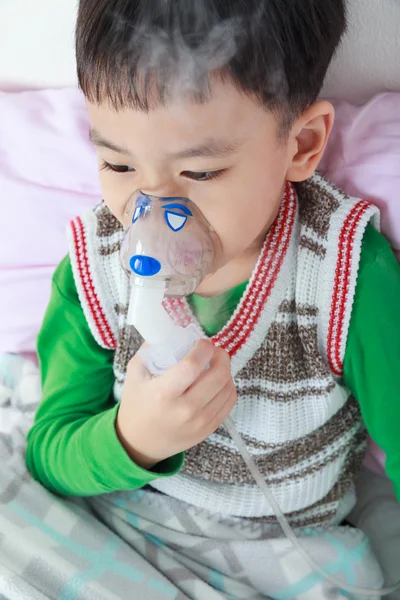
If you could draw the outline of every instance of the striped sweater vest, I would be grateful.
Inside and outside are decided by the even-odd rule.
[[[239,305],[227,324],[212,340],[215,345],[225,348],[230,353],[232,373],[238,392],[238,401],[231,416],[281,507],[295,526],[338,522],[354,503],[352,483],[361,466],[366,444],[366,434],[358,405],[342,381],[344,355],[358,270],[362,238],[366,225],[371,221],[379,227],[378,209],[364,201],[347,197],[318,175],[301,184],[287,184],[278,217],[268,233],[251,278]],[[129,293],[128,280],[119,263],[119,250],[123,233],[120,225],[103,203],[70,224],[70,255],[81,304],[92,332],[99,345],[114,351],[115,397],[120,398],[128,361],[143,342],[136,330],[126,324]],[[220,427],[213,435],[188,451],[182,471],[173,477],[155,480],[151,485],[159,491],[186,502],[216,512],[240,517],[273,518],[272,512],[224,428]],[[165,299],[165,307],[177,322],[184,326],[196,320],[185,299]]]

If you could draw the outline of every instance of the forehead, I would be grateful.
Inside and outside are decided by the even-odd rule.
[[[165,145],[171,154],[180,152],[183,147],[198,145],[204,140],[217,139],[227,142],[236,139],[245,140],[261,131],[273,136],[277,131],[277,122],[273,115],[252,98],[238,91],[231,83],[219,81],[212,83],[210,97],[204,102],[195,102],[187,98],[179,98],[176,93],[166,105],[157,105],[147,112],[138,109],[130,108],[118,111],[106,103],[99,104],[87,103],[91,126],[103,137],[122,147],[138,151],[136,145],[149,146],[154,144]]]

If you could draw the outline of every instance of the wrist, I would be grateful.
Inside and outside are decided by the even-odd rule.
[[[118,416],[115,422],[115,427],[118,439],[126,452],[132,461],[138,466],[143,469],[150,470],[161,461],[147,455],[132,445],[125,435],[120,425],[119,421]]]

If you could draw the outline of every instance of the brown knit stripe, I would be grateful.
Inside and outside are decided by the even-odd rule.
[[[296,304],[296,300],[285,300],[280,304],[278,311],[279,313],[288,314],[295,314],[299,316],[303,316],[314,317],[318,316],[319,312],[317,307],[305,304],[304,305],[300,304]]]
[[[296,519],[294,515],[289,518],[292,526],[305,527],[315,525],[321,525],[327,522],[326,518],[329,514],[321,515],[307,516],[311,508],[321,507],[323,505],[328,505],[334,503],[338,504],[344,497],[358,475],[361,469],[365,454],[366,446],[365,442],[363,447],[351,454],[347,462],[340,478],[326,497],[313,506],[304,510],[304,519],[299,514]],[[329,520],[336,516],[336,511],[334,511]]]
[[[240,454],[229,452],[224,448],[215,446],[206,448],[201,445],[191,449],[186,453],[185,462],[181,472],[199,478],[220,483],[241,485],[252,484],[254,480],[248,468]],[[316,475],[330,464],[346,454],[349,448],[341,446],[337,451],[328,454],[318,461],[310,463],[294,472],[277,477],[270,477],[271,473],[283,472],[282,465],[272,461],[265,455],[253,457],[262,475],[270,485],[278,485],[301,479],[311,475]],[[216,456],[220,458],[219,463]]]
[[[327,495],[320,500],[305,508],[295,511],[285,515],[291,519],[296,519],[304,516],[307,517],[312,513],[316,511],[320,511],[325,506],[338,502],[344,496],[343,491],[345,488],[340,483],[342,480],[347,482],[348,478],[346,468],[344,470],[335,486],[329,491]]]
[[[289,456],[296,455],[295,462],[302,458],[307,458],[322,450],[325,445],[331,444],[349,430],[359,423],[361,419],[361,413],[359,404],[352,395],[350,396],[346,404],[321,427],[309,434],[299,439],[289,442],[279,444],[269,443],[241,433],[242,438],[249,450],[265,450],[269,452],[269,456],[273,456],[283,450],[287,451]],[[230,436],[225,427],[222,426],[217,429],[216,434],[226,439],[230,440]]]
[[[293,519],[287,516],[287,518],[291,526],[296,528],[305,527],[312,527],[321,526],[330,524],[334,518],[336,514],[336,509],[332,509],[326,511],[317,513],[313,515],[301,517],[298,519]],[[278,520],[274,517],[265,517],[260,519],[261,522],[267,524],[276,524]]]
[[[103,245],[99,248],[99,252],[101,256],[109,256],[115,253],[120,251],[121,246],[121,242],[119,241],[115,242],[108,245]]]
[[[331,381],[327,381],[326,385],[319,387],[307,386],[299,389],[288,391],[278,391],[266,390],[260,386],[253,385],[245,386],[240,390],[239,397],[247,396],[260,397],[264,398],[277,403],[284,403],[293,402],[301,398],[309,396],[317,397],[326,396],[332,392],[336,385]]]
[[[331,509],[321,512],[317,512],[313,514],[308,514],[303,516],[300,514],[299,518],[295,519],[286,514],[286,517],[292,527],[303,527],[318,526],[327,525],[331,523],[336,514],[336,509]],[[277,524],[277,518],[273,516],[268,516],[266,517],[258,517],[257,521],[267,524]],[[306,513],[309,513],[308,508]],[[252,518],[248,518],[252,520]]]
[[[296,520],[289,519],[291,526],[296,528],[305,527],[313,527],[327,525],[332,522],[336,514],[336,509],[331,509],[333,510],[322,512],[324,513],[318,513],[312,516],[306,517]]]
[[[340,207],[340,203],[332,194],[312,180],[308,180],[295,185],[299,195],[299,211],[301,224],[315,231],[321,238],[326,239],[329,229],[331,216]]]
[[[310,475],[314,475],[318,473],[333,462],[334,462],[341,457],[345,456],[348,450],[348,446],[342,447],[315,463],[313,463],[302,469],[293,473],[277,478],[269,478],[265,475],[266,479],[270,484],[275,485],[286,483],[289,481],[295,481]],[[352,439],[355,440],[360,441],[361,437],[361,433],[359,433]],[[365,437],[364,431],[362,436]]]
[[[299,511],[299,520],[292,519],[289,514],[285,515],[293,527],[305,527],[313,525],[329,525],[332,521],[336,514],[336,509],[331,507],[327,504],[325,510],[321,510],[317,512],[311,513],[308,508],[303,511]],[[272,516],[266,516],[262,517],[242,517],[239,522],[234,525],[239,531],[249,531],[253,533],[256,532],[262,536],[266,534],[263,526],[269,527],[267,533],[269,539],[272,533],[270,528],[273,526],[277,526],[279,532],[280,528],[276,517]]]
[[[116,304],[114,308],[117,315],[127,316],[129,310],[129,306],[127,305]]]
[[[318,256],[323,257],[325,257],[326,253],[326,248],[322,245],[316,242],[311,238],[305,235],[302,235],[300,239],[299,244],[300,248],[306,249],[314,253]]]
[[[332,376],[328,366],[322,358],[319,350],[316,325],[299,325],[295,323],[273,323],[264,342],[246,366],[244,379],[248,380],[261,379],[276,383],[293,383],[312,380],[332,380]]]
[[[114,364],[115,370],[125,377],[126,370],[129,362],[139,349],[143,342],[143,340],[135,328],[131,326],[127,326],[119,330],[118,341],[118,347],[115,353]],[[118,383],[123,384],[124,382],[121,378],[116,376]]]
[[[96,233],[98,237],[106,238],[112,235],[117,232],[122,232],[123,228],[119,221],[112,214],[105,204],[103,203],[96,209],[97,225],[97,229]]]
[[[355,451],[346,461],[341,476],[333,487],[324,498],[313,504],[301,510],[290,512],[285,515],[289,521],[292,527],[299,527],[320,526],[330,524],[336,515],[336,509],[331,508],[332,504],[338,505],[345,496],[360,471],[365,454],[365,449],[366,445],[364,444],[363,448]],[[277,520],[275,516],[268,516],[266,517],[250,517],[242,520],[249,522],[249,527],[253,523],[277,524]]]
[[[333,504],[337,504],[343,499],[361,470],[366,448],[365,437],[364,442],[361,448],[358,448],[347,457],[343,470],[338,480],[326,496],[317,502],[301,510],[285,513],[292,526],[297,527],[317,526],[329,523],[336,516],[336,510],[330,509],[320,510]],[[248,519],[251,521],[276,523],[277,519],[274,517],[257,517]]]
[[[346,405],[345,410],[341,410],[326,424],[315,432],[300,439],[283,445],[269,453],[258,455],[252,455],[263,476],[272,483],[276,484],[298,479],[319,471],[330,463],[348,452],[348,446],[341,446],[334,452],[329,453],[322,459],[311,462],[312,458],[327,450],[347,432],[353,430],[357,432],[350,444],[360,443],[365,436],[360,419],[359,409],[353,403],[352,407]],[[187,451],[185,461],[182,472],[195,476],[222,483],[250,484],[254,481],[252,476],[238,451],[206,440]],[[303,461],[309,459],[311,463],[300,467],[298,471],[288,474],[284,474],[287,470],[295,467]],[[283,473],[281,477],[271,477],[271,475]]]

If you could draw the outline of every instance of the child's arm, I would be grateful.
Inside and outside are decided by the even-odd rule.
[[[364,420],[371,436],[386,453],[387,457],[386,470],[394,485],[399,502],[400,500],[400,267],[387,241],[371,227],[368,227],[364,236],[359,273],[344,362],[344,381],[360,404]]]
[[[112,365],[113,353],[98,346],[91,333],[80,305],[69,260],[65,258],[54,275],[51,299],[38,340],[38,347],[43,387],[42,400],[36,415],[35,423],[28,435],[26,459],[28,467],[33,476],[51,490],[67,495],[92,495],[119,490],[140,488],[158,477],[172,475],[180,469],[184,458],[181,454],[166,460],[156,466],[153,472],[139,467],[131,460],[118,439],[115,428],[118,405],[111,399],[114,380]]]

